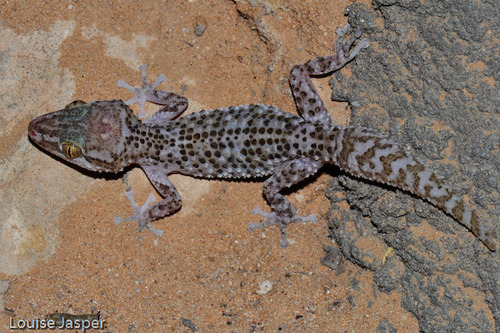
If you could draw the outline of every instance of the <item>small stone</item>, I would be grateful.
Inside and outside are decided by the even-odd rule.
[[[269,280],[265,280],[259,284],[259,290],[256,291],[257,294],[262,295],[268,294],[272,289],[272,284]]]

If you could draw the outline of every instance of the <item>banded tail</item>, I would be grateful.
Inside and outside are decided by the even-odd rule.
[[[460,196],[450,190],[436,174],[423,163],[416,158],[408,151],[385,136],[373,130],[357,127],[347,127],[338,133],[337,139],[330,144],[334,146],[333,161],[343,169],[356,176],[380,182],[406,190],[421,197],[446,212],[467,228],[475,235],[492,251],[496,251],[496,245],[493,238],[494,234],[493,230],[489,230],[481,221],[477,213],[468,206]]]

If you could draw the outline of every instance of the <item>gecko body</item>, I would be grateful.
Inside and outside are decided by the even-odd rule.
[[[144,104],[146,100],[165,106],[145,121],[140,121],[122,100],[100,101],[91,103],[73,102],[64,109],[37,118],[29,124],[29,134],[32,140],[47,151],[85,169],[102,172],[120,172],[127,166],[132,164],[141,166],[151,182],[164,199],[149,206],[155,197],[150,196],[143,206],[136,205],[132,191],[126,193],[136,212],[126,219],[116,218],[117,223],[127,220],[138,220],[140,230],[145,227],[160,235],[162,231],[152,228],[151,222],[181,209],[182,201],[179,194],[168,178],[168,174],[179,173],[197,177],[237,179],[246,178],[266,178],[262,192],[272,209],[269,214],[256,207],[252,212],[266,218],[263,223],[249,225],[250,230],[277,224],[281,231],[280,247],[287,247],[286,226],[294,222],[315,222],[314,214],[306,217],[298,216],[295,207],[279,192],[315,174],[324,164],[333,164],[350,174],[404,189],[429,201],[451,215],[470,230],[491,250],[496,250],[492,232],[483,225],[474,211],[422,162],[408,151],[384,135],[368,128],[356,127],[343,127],[333,124],[328,112],[311,81],[310,76],[327,74],[341,68],[369,44],[364,40],[358,40],[362,32],[352,30],[348,25],[343,30],[339,28],[333,56],[317,58],[295,67],[291,70],[290,83],[300,116],[291,114],[273,106],[258,104],[237,106],[197,112],[175,119],[188,106],[185,97],[155,89],[165,78],[161,78],[151,85],[147,84],[144,67],[142,68],[143,84],[142,89],[133,88],[120,81],[120,85],[136,92],[137,97],[133,100]],[[351,39],[344,39],[350,33]]]

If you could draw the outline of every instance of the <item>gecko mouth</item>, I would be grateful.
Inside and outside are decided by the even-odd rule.
[[[39,128],[40,118],[36,118],[31,121],[28,127],[28,134],[31,139],[35,142],[38,143],[41,137],[41,134]]]

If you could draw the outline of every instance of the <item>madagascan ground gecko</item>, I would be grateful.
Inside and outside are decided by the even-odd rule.
[[[286,225],[295,222],[315,222],[315,215],[304,217],[297,215],[295,207],[279,192],[315,174],[323,164],[333,164],[351,175],[401,188],[425,199],[445,211],[470,230],[492,251],[497,250],[492,231],[487,229],[474,211],[420,160],[386,136],[374,130],[361,127],[343,127],[333,124],[329,114],[311,81],[310,76],[324,75],[340,69],[368,45],[367,39],[360,40],[361,30],[354,31],[348,24],[344,29],[338,29],[334,56],[320,57],[293,68],[290,75],[290,84],[300,117],[269,105],[256,104],[201,111],[177,118],[187,107],[187,100],[181,96],[155,88],[167,78],[160,76],[152,85],[148,84],[145,73],[145,67],[141,67],[143,84],[141,88],[133,88],[121,80],[119,85],[135,92],[136,96],[126,104],[139,102],[142,116],[146,100],[164,106],[142,123],[122,100],[71,103],[64,109],[38,117],[29,124],[29,135],[31,140],[47,151],[79,167],[98,172],[119,172],[132,163],[140,166],[156,189],[164,199],[150,206],[155,199],[152,193],[141,207],[134,200],[132,190],[126,194],[136,212],[126,219],[116,218],[117,223],[127,220],[138,220],[139,229],[146,227],[160,236],[162,232],[152,227],[151,222],[173,213],[181,208],[182,202],[178,192],[168,178],[169,174],[176,173],[205,178],[266,178],[262,191],[272,210],[268,214],[255,206],[253,213],[266,218],[263,223],[248,225],[251,230],[276,224],[281,230],[280,246],[284,248],[289,245],[286,235]]]

